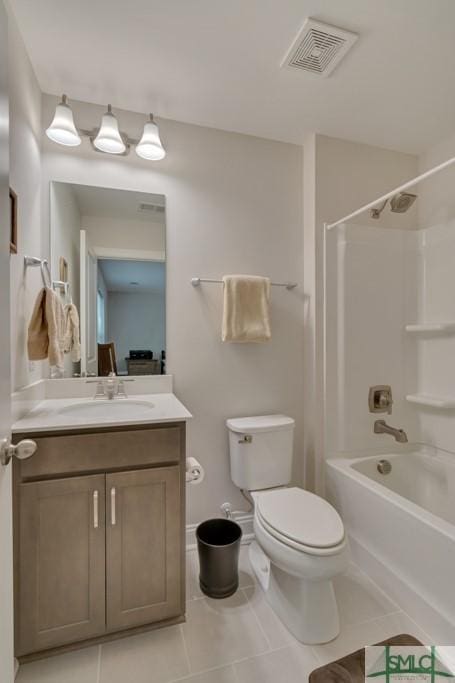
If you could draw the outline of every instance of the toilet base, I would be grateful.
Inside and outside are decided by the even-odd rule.
[[[271,562],[256,541],[250,545],[250,561],[256,576],[265,593],[266,598],[275,613],[296,639],[305,644],[320,644],[328,642],[336,638],[340,631],[339,617],[332,580],[310,581],[285,572]]]

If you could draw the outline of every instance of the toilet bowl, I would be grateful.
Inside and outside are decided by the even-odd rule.
[[[241,490],[250,494],[254,503],[254,529],[256,541],[250,546],[250,558],[253,569],[272,608],[288,629],[300,641],[307,644],[316,644],[330,641],[338,635],[340,629],[338,612],[332,579],[347,568],[349,561],[349,548],[342,521],[336,510],[324,499],[299,487],[290,487],[292,464],[294,420],[284,414],[228,419],[227,424],[229,432],[231,479]]]
[[[328,642],[336,637],[340,630],[338,611],[332,581],[334,577],[345,570],[349,562],[349,549],[342,522],[334,508],[323,499],[299,488],[288,488],[252,494],[255,502],[254,529],[257,545],[250,548],[250,560],[256,575],[265,591],[266,598],[277,615],[294,636],[303,643],[312,644]]]

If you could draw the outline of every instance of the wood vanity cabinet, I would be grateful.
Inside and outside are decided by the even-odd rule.
[[[30,460],[16,461],[14,468],[14,506],[16,655],[20,657],[85,641],[98,642],[128,629],[136,630],[184,621],[184,504],[185,482],[185,424],[178,423],[157,426],[26,436],[35,440],[39,449]]]

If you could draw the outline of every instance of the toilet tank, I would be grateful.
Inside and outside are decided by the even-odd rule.
[[[291,476],[293,448],[294,420],[284,415],[267,415],[250,417],[228,419],[226,423],[229,431],[230,462],[231,478],[238,488],[250,491],[270,488],[290,484]]]

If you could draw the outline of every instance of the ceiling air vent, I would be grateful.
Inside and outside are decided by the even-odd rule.
[[[165,209],[165,207],[161,205],[152,204],[148,203],[140,203],[139,206],[139,211],[143,212],[147,212],[164,213]]]
[[[346,54],[358,38],[357,34],[308,18],[300,31],[282,63],[282,67],[294,68],[321,76],[326,77],[331,73]]]

